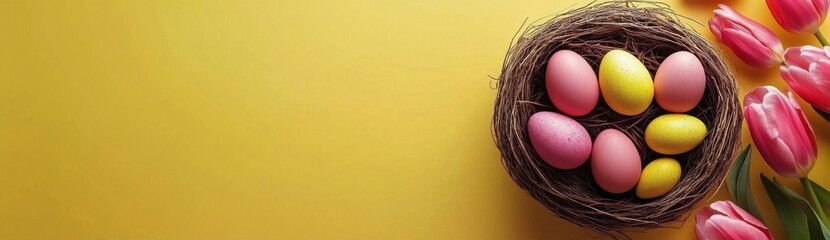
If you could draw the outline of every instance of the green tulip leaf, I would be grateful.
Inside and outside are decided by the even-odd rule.
[[[761,173],[760,177],[766,191],[778,214],[780,220],[783,224],[789,239],[807,239],[822,240],[830,239],[830,231],[822,224],[814,211],[807,201],[788,188],[776,181],[771,181]]]
[[[827,214],[829,208],[830,210],[830,191],[823,187],[817,183],[811,180],[809,180],[822,207],[825,212],[825,217]]]
[[[736,158],[730,171],[729,177],[728,188],[733,202],[750,213],[763,222],[764,221],[756,204],[753,197],[749,181],[750,157],[751,145],[748,145]]]

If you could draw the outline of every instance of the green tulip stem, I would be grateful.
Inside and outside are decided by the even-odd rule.
[[[813,207],[816,213],[822,222],[823,224],[828,225],[828,221],[826,216],[814,190],[812,185],[806,176],[805,178],[800,178],[800,181],[803,187],[809,196]]]
[[[824,46],[830,46],[830,42],[829,44],[828,42],[820,31],[818,31],[814,33],[814,34],[820,43]]]

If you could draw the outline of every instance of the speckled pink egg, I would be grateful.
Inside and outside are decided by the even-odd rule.
[[[591,168],[594,179],[602,189],[610,193],[618,194],[626,192],[635,187],[641,174],[642,165],[638,151],[632,141],[623,133],[614,129],[606,129],[599,134],[594,142],[591,157]]]
[[[673,54],[668,57],[660,64],[654,78],[655,98],[656,102],[665,110],[678,113],[686,112],[697,106],[703,96],[706,83],[705,71],[701,63],[697,57],[691,53],[686,51],[681,51]]]
[[[570,116],[584,116],[594,109],[598,101],[600,93],[597,77],[591,66],[581,55],[569,50],[560,50],[553,54],[548,61],[545,74],[546,90],[554,106],[563,113]]]
[[[590,156],[592,147],[591,138],[586,129],[576,121],[567,116],[553,112],[544,111],[538,112],[531,116],[528,122],[528,132],[531,143],[533,147],[541,158],[550,165],[556,168],[563,169],[573,169],[578,167],[584,163]]]

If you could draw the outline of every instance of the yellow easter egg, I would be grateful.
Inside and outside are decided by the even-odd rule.
[[[643,170],[635,191],[637,196],[642,199],[652,199],[664,195],[673,189],[674,186],[679,182],[681,175],[681,167],[677,160],[665,157],[656,159],[647,165]]]
[[[605,101],[615,112],[628,116],[632,116],[640,114],[646,110],[651,103],[654,96],[654,86],[651,74],[641,61],[633,55],[623,50],[612,50],[605,54],[601,61],[599,71],[599,85],[601,94]]]
[[[693,116],[682,114],[666,114],[656,118],[649,123],[645,131],[645,139],[648,146],[654,151],[662,154],[673,155],[684,153],[690,151],[700,144],[707,134],[707,128],[702,121]]]

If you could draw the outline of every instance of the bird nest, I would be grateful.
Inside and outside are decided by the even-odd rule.
[[[529,26],[512,46],[506,55],[502,71],[497,81],[497,93],[492,125],[493,137],[501,153],[502,162],[507,172],[518,185],[549,210],[560,217],[583,227],[616,237],[625,237],[624,231],[635,231],[661,227],[684,218],[709,191],[722,183],[739,145],[742,116],[734,77],[713,45],[697,33],[684,25],[680,16],[663,3],[640,1],[614,1],[602,3],[593,3],[556,16],[540,24]],[[682,164],[682,178],[669,193],[654,199],[638,199],[632,191],[621,194],[611,194],[604,191],[594,182],[589,163],[571,171],[552,168],[533,150],[527,130],[528,119],[535,113],[541,111],[560,112],[550,101],[545,88],[545,70],[548,59],[554,52],[565,49],[572,50],[585,58],[596,73],[602,56],[612,49],[623,49],[637,56],[653,76],[661,62],[671,54],[680,51],[688,51],[698,57],[704,67],[706,78],[706,88],[702,99],[696,108],[686,113],[703,121],[709,130],[701,144],[691,151],[674,157]],[[573,118],[586,128],[593,140],[604,129],[614,128],[624,133],[635,143],[644,165],[660,156],[646,146],[643,132],[650,121],[667,112],[654,103],[643,113],[635,116],[623,116],[614,111],[602,99],[588,115]]]

